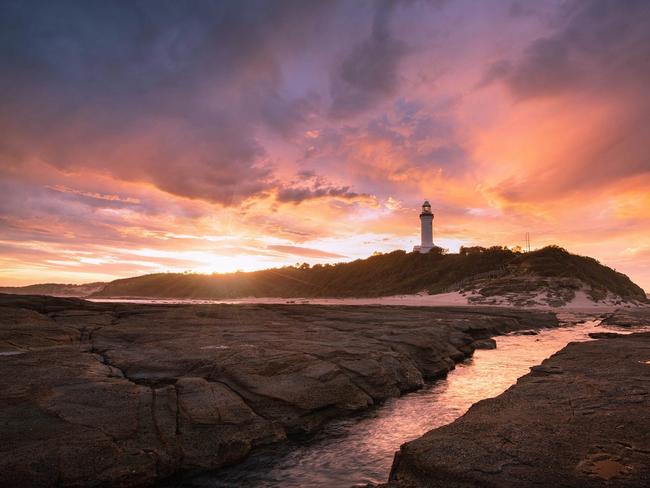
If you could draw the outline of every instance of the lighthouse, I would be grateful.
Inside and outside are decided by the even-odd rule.
[[[422,210],[420,214],[421,228],[421,245],[413,247],[414,252],[427,253],[434,247],[433,240],[433,230],[432,225],[434,216],[431,210],[431,206],[429,202],[425,201],[422,206]]]

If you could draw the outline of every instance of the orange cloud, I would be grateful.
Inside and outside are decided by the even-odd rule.
[[[418,207],[426,197],[434,206],[435,241],[452,250],[463,244],[520,244],[528,231],[535,247],[553,243],[593,256],[625,272],[649,290],[650,180],[646,141],[650,140],[650,106],[646,93],[650,81],[648,12],[641,1],[622,7],[606,2],[577,0],[568,10],[549,1],[526,9],[505,9],[502,2],[374,2],[327,2],[316,7],[261,6],[259,19],[227,1],[211,9],[171,6],[155,13],[110,3],[75,9],[49,2],[29,12],[0,6],[0,28],[10,33],[0,49],[8,61],[0,88],[0,230],[0,285],[48,281],[86,282],[160,271],[231,271],[289,264],[299,261],[331,262],[398,248],[409,249],[418,242]],[[176,32],[179,43],[169,43],[169,32]],[[62,25],[50,24],[54,13]]]

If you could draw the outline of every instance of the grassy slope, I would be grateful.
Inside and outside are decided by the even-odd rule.
[[[216,275],[180,274],[156,274],[113,281],[94,296],[180,298],[194,298],[281,297],[371,297],[415,293],[425,290],[437,294],[459,281],[480,273],[507,268],[507,274],[514,276],[534,276],[558,278],[577,278],[595,290],[610,291],[620,296],[645,300],[644,291],[624,275],[602,265],[592,258],[573,255],[555,246],[524,254],[500,248],[477,249],[472,252],[459,254],[421,254],[398,251],[348,263],[308,267],[286,267],[253,272]]]

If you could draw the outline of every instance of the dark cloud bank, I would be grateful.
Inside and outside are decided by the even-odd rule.
[[[533,185],[528,180],[517,183],[505,182],[499,191],[508,199],[520,199],[537,187],[543,194],[537,196],[549,198],[595,185],[608,184],[618,179],[650,173],[650,158],[646,149],[650,131],[650,99],[647,94],[650,78],[650,3],[644,0],[577,0],[564,4],[553,23],[558,26],[546,36],[537,39],[525,48],[519,58],[498,60],[488,66],[479,87],[484,87],[496,82],[503,83],[515,102],[520,103],[543,98],[567,96],[580,99],[583,104],[615,104],[619,106],[619,114],[606,133],[594,138],[579,161],[567,154],[567,164],[558,161]]]
[[[308,117],[318,113],[348,116],[365,109],[396,90],[398,62],[406,50],[402,42],[392,37],[388,24],[395,2],[265,1],[204,1],[186,2],[158,1],[7,1],[0,4],[0,59],[3,75],[0,79],[0,102],[4,113],[0,118],[0,154],[4,171],[19,172],[24,160],[37,159],[66,171],[89,170],[107,173],[119,179],[150,182],[165,191],[182,196],[205,199],[227,205],[278,187],[269,153],[258,135],[261,128],[276,137],[291,139]],[[302,51],[309,46],[325,47],[335,38],[345,41],[355,29],[363,30],[368,25],[370,36],[359,44],[335,46],[345,58],[332,65],[332,103],[329,109],[315,87],[292,87],[286,80],[304,73],[285,73],[282,62],[303,56]],[[296,190],[281,190],[279,194],[292,202],[299,198]],[[345,196],[347,190],[331,188],[323,194]],[[322,188],[304,197],[309,198],[322,193]]]

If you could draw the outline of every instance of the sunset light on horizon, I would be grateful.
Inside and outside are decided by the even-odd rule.
[[[419,214],[423,199],[432,202],[434,242],[454,253],[462,246],[523,246],[527,232],[533,249],[555,244],[617,269],[650,293],[650,96],[650,1],[395,1],[98,2],[2,1],[0,9],[0,286],[19,286],[37,283],[87,283],[161,272],[226,273],[306,263],[339,263],[399,249],[410,251],[419,241]]]

